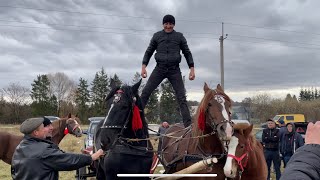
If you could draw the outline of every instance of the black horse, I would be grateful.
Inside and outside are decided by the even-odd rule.
[[[145,120],[143,108],[140,98],[138,94],[138,89],[141,83],[141,80],[133,86],[123,86],[114,88],[108,95],[106,99],[110,107],[105,120],[99,123],[97,129],[95,136],[95,144],[96,148],[101,148],[107,152],[104,160],[100,160],[99,166],[97,172],[97,179],[102,179],[113,180],[118,179],[117,174],[148,174],[152,165],[153,149],[149,140],[137,141],[131,141],[128,139],[144,139],[149,137],[148,130],[148,125]],[[144,179],[140,177],[136,179]]]

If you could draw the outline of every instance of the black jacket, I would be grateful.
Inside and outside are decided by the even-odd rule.
[[[289,162],[288,162],[287,166],[281,176],[280,180],[316,180],[320,179],[320,145],[316,144],[309,144],[303,146],[297,150],[295,154],[291,157]]]
[[[271,129],[267,128],[263,130],[262,139],[263,145],[265,149],[270,150],[278,150],[279,148],[279,129],[275,128]]]
[[[163,30],[154,34],[146,51],[144,55],[142,64],[146,65],[147,66],[151,57],[156,49],[156,51],[157,51],[154,57],[155,57],[156,61],[159,65],[168,66],[174,66],[178,65],[181,61],[181,57],[180,50],[181,50],[185,57],[189,67],[194,67],[193,57],[189,48],[186,40],[182,33],[174,31],[167,33]]]
[[[56,180],[59,178],[58,171],[66,171],[75,170],[92,163],[92,159],[90,155],[77,154],[65,153],[59,149],[57,145],[50,141],[43,140],[26,135],[17,147],[15,152],[13,156],[11,168],[11,175],[14,180]]]

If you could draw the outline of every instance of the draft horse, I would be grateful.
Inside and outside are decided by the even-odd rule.
[[[53,134],[52,141],[57,144],[59,144],[64,137],[67,133],[67,132],[77,137],[81,137],[82,131],[78,121],[80,122],[79,118],[70,114],[67,117],[58,119],[52,123],[53,127]],[[11,165],[11,162],[13,154],[16,148],[19,144],[23,138],[24,137],[20,135],[16,135],[6,132],[0,132],[0,159],[4,161],[6,163]]]
[[[127,85],[114,88],[106,97],[108,104],[111,104],[105,120],[100,122],[97,127],[95,135],[95,149],[99,149],[100,147],[106,152],[106,156],[99,162],[97,174],[97,179],[113,180],[118,179],[117,174],[137,174],[141,173],[145,174],[149,173],[151,167],[153,154],[153,149],[150,140],[134,141],[129,141],[136,138],[141,139],[149,138],[147,123],[145,119],[143,110],[140,98],[138,94],[138,89],[141,83],[141,80],[131,87]],[[141,177],[137,179],[145,179]]]
[[[245,123],[234,124],[234,134],[230,141],[226,163],[224,168],[224,172],[226,176],[239,180],[242,179],[258,180],[267,179],[267,169],[266,162],[264,156],[263,148],[260,142],[256,141],[255,137],[251,134],[254,125]]]
[[[230,116],[231,100],[224,92],[219,84],[218,84],[216,89],[210,89],[205,82],[204,87],[204,96],[198,108],[191,127],[185,128],[177,125],[170,127],[163,138],[162,148],[162,152],[160,152],[160,160],[165,169],[165,173],[173,173],[181,170],[199,161],[209,158],[216,157],[219,162],[207,165],[205,169],[195,172],[188,172],[191,173],[197,173],[208,174],[213,173],[218,175],[215,179],[225,179],[223,169],[226,159],[226,151],[227,141],[230,140],[233,132],[233,124]],[[171,136],[177,137],[175,139]]]

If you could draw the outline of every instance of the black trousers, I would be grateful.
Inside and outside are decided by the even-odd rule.
[[[184,84],[182,78],[181,71],[178,65],[176,66],[169,66],[171,67],[157,65],[151,74],[149,79],[147,83],[142,92],[141,99],[144,106],[146,105],[148,101],[151,94],[165,78],[167,78],[171,84],[175,92],[176,98],[178,102],[183,120],[184,126],[187,127],[191,124],[191,118],[189,109],[187,104],[186,95]]]

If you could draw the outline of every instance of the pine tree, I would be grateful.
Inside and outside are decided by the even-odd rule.
[[[302,87],[299,94],[299,101],[305,101],[304,89],[303,91]]]
[[[117,87],[122,85],[122,82],[117,75],[118,74],[113,74],[115,75],[111,78],[110,79],[110,87],[112,88]]]
[[[140,81],[141,77],[140,73],[136,72],[133,79],[132,80],[132,84],[135,84]],[[140,87],[139,88],[139,95],[141,95],[142,91],[145,86],[145,84],[142,80]]]
[[[147,104],[145,108],[145,116],[149,122],[157,123],[161,123],[158,121],[159,113],[159,87],[152,92],[150,96]]]
[[[30,93],[31,98],[33,101],[31,105],[32,110],[32,114],[35,116],[55,115],[56,115],[57,109],[57,99],[54,95],[50,95],[50,83],[48,79],[47,75],[38,75],[36,80],[31,84],[32,88],[31,95]]]
[[[95,74],[95,77],[92,83],[91,94],[91,101],[93,105],[91,108],[93,112],[96,116],[102,116],[106,115],[107,110],[106,107],[106,103],[105,98],[110,91],[109,84],[109,79],[106,74],[103,67],[102,66],[101,71],[100,71]]]
[[[180,110],[175,95],[173,88],[169,81],[166,79],[161,85],[162,92],[160,100],[160,120],[162,121],[166,121],[170,123],[181,122],[182,120],[182,118],[180,114]]]
[[[314,96],[316,100],[317,99],[319,98],[319,92],[317,88],[315,88]]]
[[[76,103],[78,108],[80,119],[87,119],[88,113],[88,104],[90,100],[90,94],[88,88],[89,85],[88,84],[87,80],[80,78],[76,93]]]

